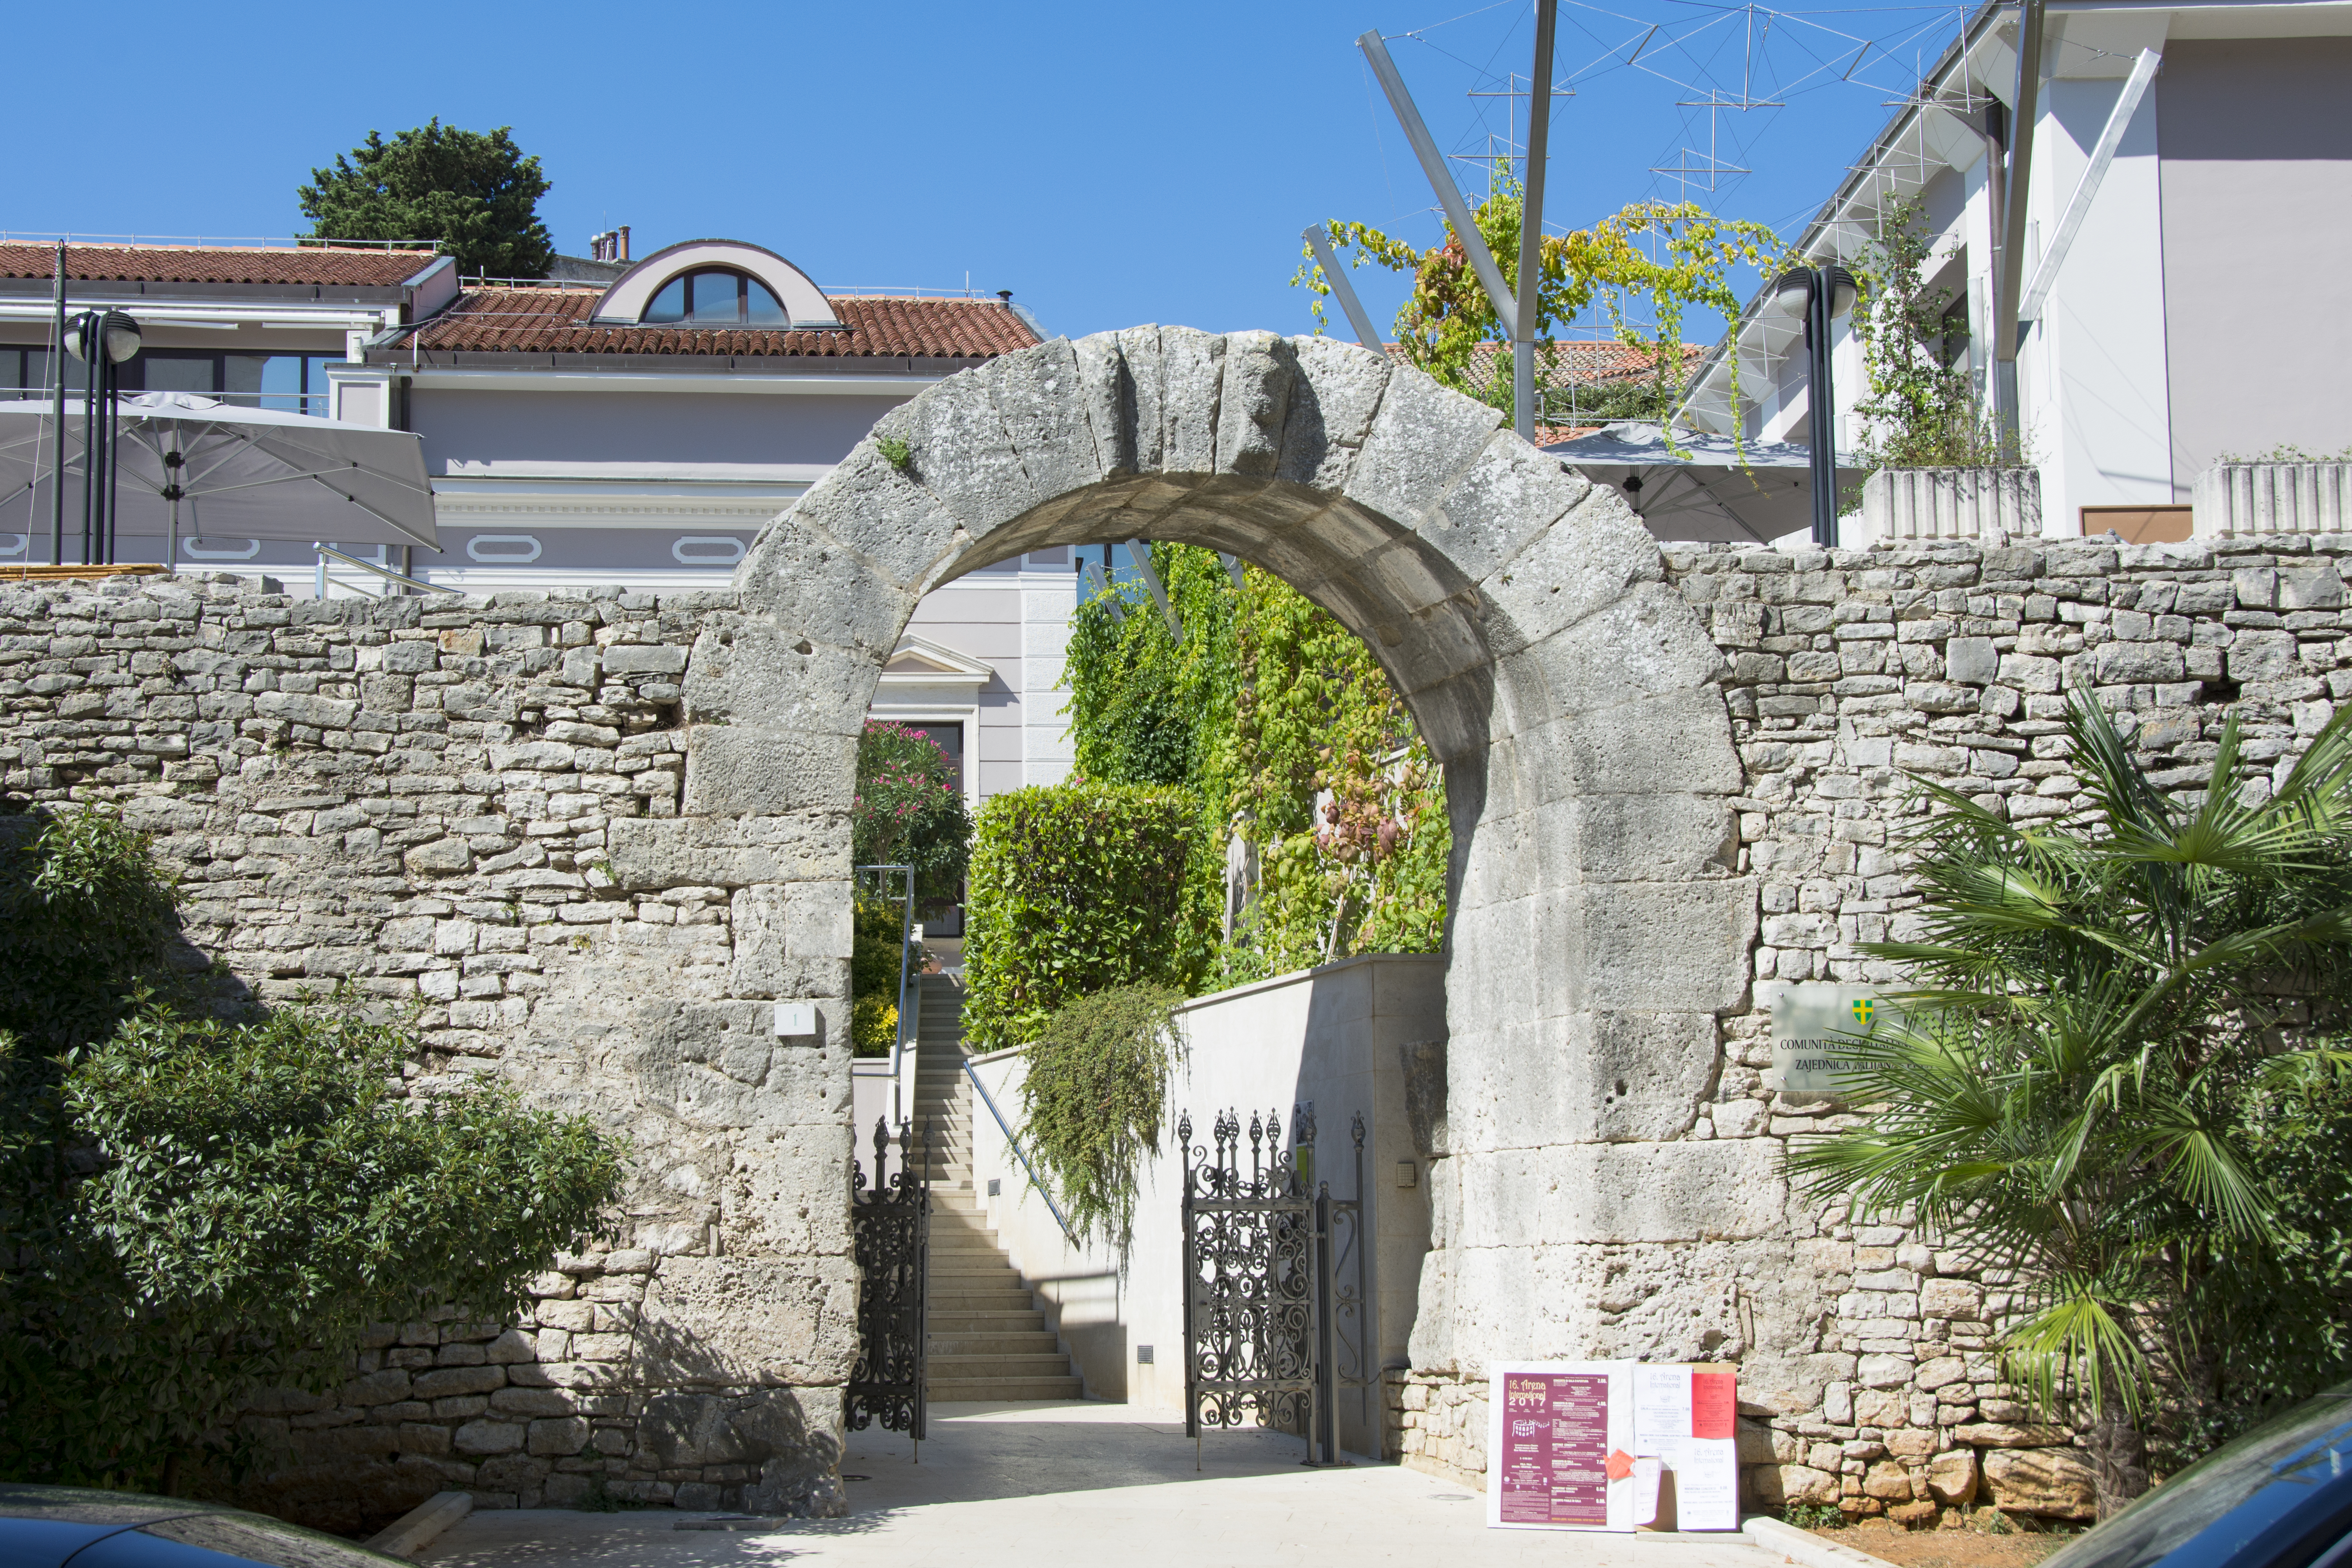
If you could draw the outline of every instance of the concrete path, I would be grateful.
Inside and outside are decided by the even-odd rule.
[[[1732,1535],[1705,1538],[1486,1531],[1482,1496],[1409,1469],[1365,1463],[1323,1471],[1301,1468],[1302,1442],[1253,1430],[1208,1435],[1199,1472],[1181,1422],[1114,1405],[933,1405],[919,1465],[896,1434],[854,1434],[845,1467],[854,1514],[844,1521],[749,1521],[658,1509],[604,1515],[551,1510],[475,1512],[425,1551],[423,1561],[453,1568],[688,1568],[787,1563],[804,1568],[1294,1568],[1298,1564],[1546,1564],[1589,1568],[1769,1568],[1777,1560]]]

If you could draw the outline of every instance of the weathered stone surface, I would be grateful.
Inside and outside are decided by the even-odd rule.
[[[2046,1517],[2085,1520],[2096,1517],[2095,1477],[2087,1462],[2071,1450],[2061,1448],[1998,1449],[1983,1458],[1984,1479],[1992,1503],[2004,1510]]]
[[[1926,1473],[1927,1483],[1931,1496],[1936,1501],[1949,1506],[1965,1506],[1974,1500],[1979,1479],[1979,1467],[1976,1455],[1969,1449],[1956,1449],[1937,1456],[1928,1461]]]

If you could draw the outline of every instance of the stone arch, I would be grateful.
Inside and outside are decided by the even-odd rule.
[[[1330,340],[1148,327],[1045,344],[954,376],[887,416],[845,462],[761,534],[737,575],[740,614],[704,631],[686,676],[686,817],[772,819],[768,840],[803,845],[795,863],[817,884],[776,892],[778,910],[847,904],[845,828],[856,735],[878,674],[923,593],[975,568],[1036,548],[1143,537],[1213,546],[1278,572],[1374,648],[1445,764],[1454,821],[1445,1110],[1432,1150],[1435,1231],[1413,1342],[1414,1365],[1475,1372],[1490,1358],[1585,1353],[1592,1312],[1566,1303],[1557,1248],[1762,1236],[1780,1223],[1780,1177],[1758,1163],[1763,1144],[1684,1142],[1718,1071],[1717,1016],[1745,998],[1758,900],[1738,869],[1731,803],[1742,778],[1718,682],[1725,662],[1691,605],[1665,584],[1659,548],[1623,502],[1499,427],[1498,414],[1378,354]]]

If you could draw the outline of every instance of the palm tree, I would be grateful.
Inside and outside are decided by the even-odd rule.
[[[2336,716],[2274,791],[2227,721],[2205,791],[2173,799],[2149,778],[2104,709],[2079,691],[2069,715],[2069,757],[2097,814],[2072,826],[2013,824],[1948,787],[1919,780],[1931,812],[1906,838],[1923,901],[1920,941],[1873,944],[1865,951],[1905,967],[1917,985],[1892,996],[1896,1016],[1848,1047],[1847,1102],[1870,1109],[1863,1125],[1801,1144],[1790,1169],[1815,1194],[1845,1197],[1855,1213],[1909,1218],[2018,1284],[2021,1309],[2000,1336],[2010,1377],[2084,1430],[2103,1517],[2145,1489],[2149,1392],[2179,1378],[2196,1350],[2188,1303],[2204,1259],[2261,1252],[2282,1234],[2275,1192],[2249,1156],[2242,1132],[2248,1102],[2282,1077],[2352,1061],[2329,1048],[2286,1049],[2274,1032],[2287,999],[2341,994],[2352,953],[2352,708]]]

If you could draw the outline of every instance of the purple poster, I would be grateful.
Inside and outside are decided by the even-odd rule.
[[[1503,1450],[1499,1470],[1501,1522],[1607,1527],[1610,1380],[1606,1374],[1506,1373],[1502,1423]]]

